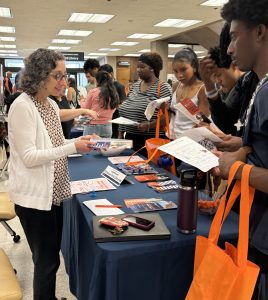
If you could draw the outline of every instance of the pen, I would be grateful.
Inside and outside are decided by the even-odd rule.
[[[96,208],[122,208],[122,205],[95,205]]]

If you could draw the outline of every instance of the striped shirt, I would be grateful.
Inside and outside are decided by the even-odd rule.
[[[162,82],[160,84],[160,95],[158,95],[158,89],[159,79],[147,90],[143,92],[140,92],[141,80],[134,83],[129,93],[127,98],[119,107],[119,113],[121,117],[124,117],[140,123],[146,121],[147,121],[146,117],[144,113],[146,109],[148,104],[152,101],[160,98],[169,97],[171,98],[172,92],[170,85],[168,83]],[[148,131],[150,132],[142,132],[137,129],[136,126],[132,126],[120,125],[119,127],[119,131],[124,132],[128,132],[128,133],[144,135],[155,136],[155,129],[153,128]],[[151,121],[156,119],[157,115],[158,109],[156,109]],[[160,134],[165,134],[161,129]]]

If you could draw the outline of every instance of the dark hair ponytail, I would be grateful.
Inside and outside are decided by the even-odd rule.
[[[102,107],[106,109],[110,108],[113,109],[115,108],[120,104],[119,97],[113,83],[113,80],[107,71],[98,71],[96,75],[97,86],[100,88],[100,94],[102,102],[101,108]]]
[[[177,61],[185,61],[189,63],[196,71],[195,74],[198,79],[201,79],[199,72],[199,63],[198,58],[196,54],[191,48],[187,47],[186,47],[176,53],[173,60],[173,63]]]

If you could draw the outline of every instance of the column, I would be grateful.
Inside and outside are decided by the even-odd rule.
[[[160,80],[166,82],[167,80],[168,59],[168,42],[166,41],[152,41],[150,45],[152,53],[153,52],[157,52],[161,57],[163,61],[163,68],[161,72],[160,73]]]

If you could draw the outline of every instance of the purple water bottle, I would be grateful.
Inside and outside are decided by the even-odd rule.
[[[198,198],[197,183],[197,171],[194,169],[190,169],[186,170],[180,170],[180,182],[178,192],[178,197],[177,220],[177,229],[181,232],[185,234],[190,234],[195,233],[197,224],[197,202]]]

